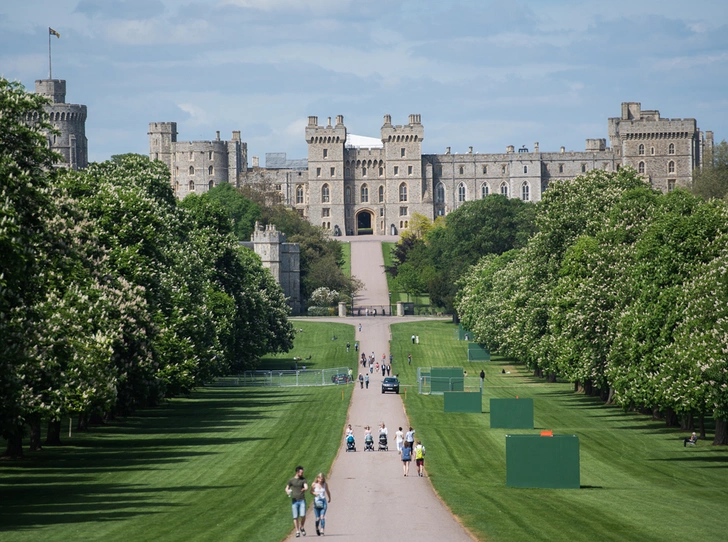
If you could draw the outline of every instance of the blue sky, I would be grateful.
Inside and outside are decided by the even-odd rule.
[[[303,130],[309,115],[317,115],[321,124],[341,113],[350,133],[378,137],[384,114],[391,114],[394,124],[405,124],[410,113],[420,113],[426,131],[422,150],[427,153],[451,152],[503,152],[507,145],[532,147],[537,140],[542,151],[583,150],[585,138],[607,137],[606,118],[619,115],[622,101],[639,101],[644,109],[659,109],[663,117],[696,118],[701,129],[714,131],[717,140],[728,138],[728,3],[723,0],[620,0],[456,1],[438,0],[27,0],[0,4],[0,75],[33,89],[35,79],[47,78],[47,27],[52,27],[62,35],[53,39],[53,77],[67,80],[67,101],[88,105],[87,133],[90,160],[98,161],[123,152],[148,153],[148,122],[177,121],[180,140],[214,139],[216,129],[228,140],[232,130],[240,130],[251,156],[283,151],[291,158],[307,157]]]

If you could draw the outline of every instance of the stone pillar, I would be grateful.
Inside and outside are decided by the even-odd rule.
[[[338,305],[338,316],[341,317],[346,317],[347,315],[346,307],[346,303],[344,302],[339,302]]]
[[[397,304],[397,316],[400,317],[404,316],[405,314],[404,306],[404,302],[400,301],[398,301]]]

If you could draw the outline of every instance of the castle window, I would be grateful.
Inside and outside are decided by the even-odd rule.
[[[367,169],[368,168],[364,167],[362,169],[362,176],[366,176],[367,174]]]
[[[501,173],[504,174],[506,173],[506,166],[504,165],[502,165],[501,169]]]
[[[321,177],[321,169],[319,166],[316,170],[316,175],[317,177]]]
[[[325,183],[322,187],[321,192],[321,202],[324,203],[328,203],[330,200],[330,196],[329,185]]]
[[[465,183],[460,183],[458,187],[458,202],[462,202],[466,201],[466,188],[464,184]]]
[[[508,197],[508,187],[507,183],[503,182],[500,186],[500,191],[501,195]]]
[[[651,155],[654,155],[655,153],[655,148],[653,147],[651,147],[650,152]]]
[[[638,167],[638,171],[640,174],[644,174],[645,172],[645,163],[643,162],[639,162]]]
[[[523,167],[523,173],[526,174],[528,173],[528,167],[529,166],[525,165]]]
[[[335,167],[331,167],[330,170],[330,176],[333,177],[335,176]]]
[[[194,155],[192,151],[190,151],[189,154],[189,160],[194,160]]]
[[[405,157],[405,148],[402,148],[400,149],[401,153],[401,157]]]
[[[401,183],[399,187],[399,200],[400,202],[404,202],[408,201],[407,187],[406,183]]]
[[[276,184],[275,186],[275,190],[280,191],[282,190],[282,185],[280,184]]]
[[[524,201],[530,201],[530,186],[528,182],[523,182],[521,189],[521,199]]]
[[[484,198],[489,195],[489,187],[487,183],[483,183],[481,186],[481,197]]]
[[[674,190],[675,189],[676,181],[675,179],[668,179],[668,192],[670,192]]]
[[[675,163],[674,161],[670,161],[668,164],[668,173],[675,173]]]
[[[668,149],[668,154],[673,155],[675,154],[675,147],[674,143],[670,143]]]
[[[189,191],[193,191],[195,190],[195,186],[194,181],[189,181],[189,186],[188,184],[189,190]]]
[[[330,209],[328,208],[322,208],[322,217],[329,217],[330,215]]]
[[[640,144],[638,148],[638,154],[640,155],[644,155],[645,153],[645,148],[644,144]]]
[[[399,208],[399,215],[402,216],[407,216],[408,214],[408,207],[404,206],[403,206]]]
[[[194,175],[195,174],[195,170],[193,166],[190,166],[189,169],[189,173],[190,175]]]
[[[213,153],[214,152],[210,151],[208,153],[208,159],[210,159],[210,161],[213,157]]]
[[[435,199],[436,203],[441,204],[445,203],[445,191],[443,183],[439,182],[435,189]]]
[[[436,173],[438,176],[442,176],[443,172],[443,168],[442,165],[437,165],[435,169]]]
[[[211,179],[208,183],[208,190],[211,190],[212,189],[214,185],[212,180]]]
[[[382,185],[380,185],[378,191],[379,203],[383,203],[384,201],[384,186]]]
[[[380,177],[383,176],[384,172],[384,168],[383,167],[379,167],[379,175]]]
[[[559,164],[558,168],[558,172],[561,173],[565,172],[564,171],[564,164]]]
[[[324,148],[326,149],[323,149],[323,158],[327,158],[328,154],[328,149]]]
[[[350,168],[346,167],[348,168],[345,168],[345,176],[348,178],[350,178]]]
[[[408,166],[408,175],[412,175],[413,171],[413,166],[409,165],[411,166]]]
[[[483,165],[485,166],[482,166],[482,172],[483,174],[487,174],[487,165]]]
[[[586,164],[582,164],[581,167],[581,172],[584,173],[587,171],[587,167]]]
[[[350,204],[351,202],[351,188],[347,186],[345,189],[345,203]]]
[[[368,203],[368,186],[365,184],[361,186],[360,194],[361,192],[361,203]]]
[[[176,181],[174,185],[175,192],[178,192],[180,187],[180,185],[178,181]]]
[[[395,176],[399,174],[399,168],[398,166],[394,166],[394,174]]]
[[[380,217],[384,217],[384,208],[380,208]]]
[[[462,175],[464,174],[464,167],[460,166],[459,169],[459,174]]]
[[[299,185],[296,188],[296,203],[299,204],[303,204],[304,202],[304,191],[303,186]]]
[[[209,166],[208,169],[208,173],[209,175],[213,175],[213,174],[214,169],[213,166]]]

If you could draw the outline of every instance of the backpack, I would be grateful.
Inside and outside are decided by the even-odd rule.
[[[415,458],[418,459],[423,459],[425,451],[423,446],[419,445],[415,447]]]

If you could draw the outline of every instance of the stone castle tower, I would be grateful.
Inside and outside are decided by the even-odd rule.
[[[66,95],[66,81],[54,79],[35,80],[35,93],[48,98],[53,102],[46,107],[50,122],[61,134],[48,134],[48,143],[50,148],[63,156],[63,162],[56,164],[60,167],[67,167],[74,170],[82,169],[88,167],[88,144],[85,132],[85,124],[87,116],[87,107],[83,105],[65,103]]]
[[[300,283],[300,245],[296,243],[287,243],[285,234],[277,230],[275,226],[271,224],[264,226],[256,222],[254,231],[251,237],[251,241],[242,243],[245,247],[253,249],[261,259],[263,266],[268,269],[276,280],[281,286],[288,303],[294,315],[300,314],[301,308]]]
[[[241,141],[240,131],[233,131],[231,141],[220,140],[220,131],[216,132],[216,139],[211,141],[177,141],[177,122],[151,122],[149,126],[150,159],[163,161],[170,169],[172,185],[176,196],[181,199],[191,193],[202,193],[225,181],[237,184],[238,175],[245,172],[247,168],[247,144]]]

